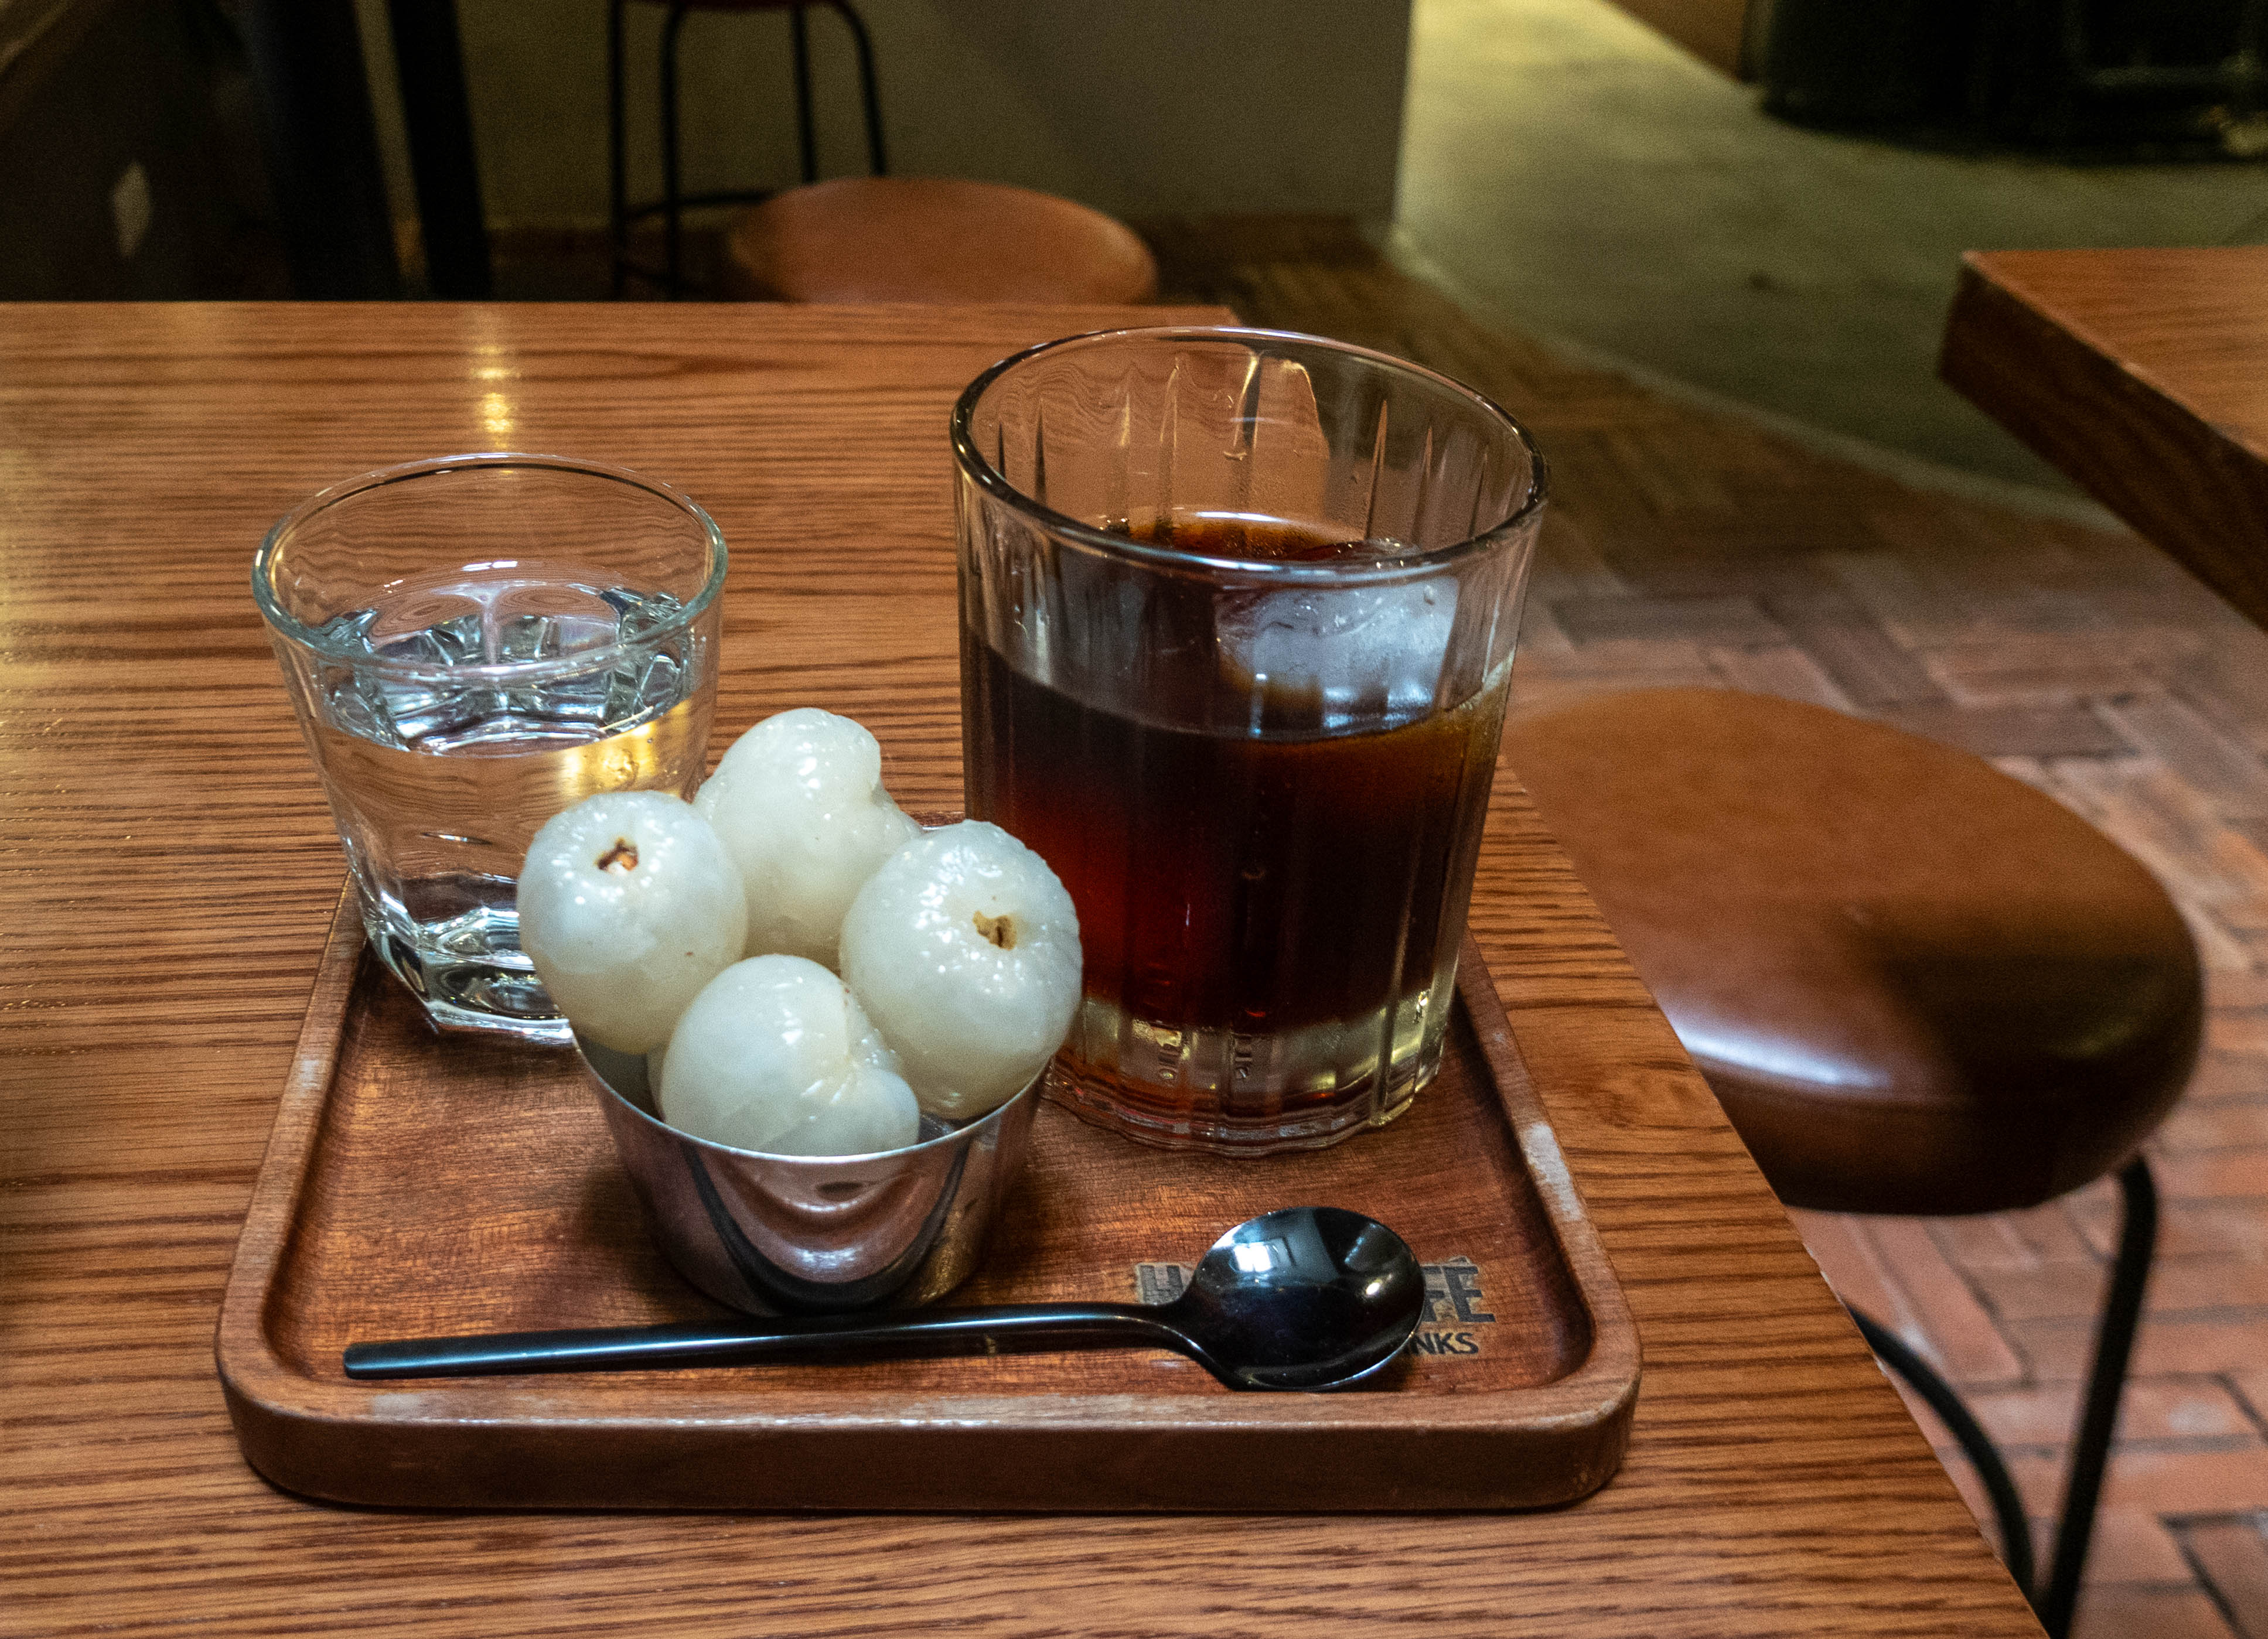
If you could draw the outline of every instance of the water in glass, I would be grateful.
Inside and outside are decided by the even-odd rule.
[[[366,927],[380,957],[440,1021],[493,1026],[501,1016],[526,1035],[567,1040],[566,1029],[519,948],[513,886],[533,834],[550,816],[597,791],[646,788],[689,795],[699,776],[711,702],[699,689],[699,626],[671,626],[682,609],[677,598],[615,585],[603,569],[525,559],[413,577],[320,628],[332,655],[315,667],[311,732],[348,857],[364,892]],[[483,666],[549,661],[533,679],[503,683],[482,675]]]

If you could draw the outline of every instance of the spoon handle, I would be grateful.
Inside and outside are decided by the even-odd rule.
[[[941,1354],[986,1350],[997,1338],[1028,1346],[1108,1344],[1169,1348],[1201,1359],[1190,1340],[1149,1307],[1111,1304],[1051,1304],[862,1314],[675,1323],[643,1327],[569,1330],[410,1339],[350,1344],[343,1352],[344,1370],[350,1378],[441,1377],[729,1365],[794,1356],[821,1358],[894,1349]]]

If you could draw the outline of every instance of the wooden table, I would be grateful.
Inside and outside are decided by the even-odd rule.
[[[1449,1517],[998,1518],[443,1515],[321,1507],[270,1489],[241,1464],[211,1367],[215,1310],[342,871],[330,823],[246,586],[250,551],[270,520],[316,487],[372,466],[468,447],[516,446],[598,455],[674,478],[712,509],[734,546],[718,743],[766,711],[819,702],[873,726],[908,807],[956,802],[959,774],[946,407],[961,382],[1016,345],[1137,315],[1104,310],[178,305],[0,309],[0,742],[5,886],[0,1023],[5,1177],[0,1629],[12,1635],[896,1635],[938,1628],[985,1634],[2021,1635],[2037,1629],[1514,782],[1498,781],[1474,919],[1545,1102],[1637,1316],[1647,1358],[1634,1439],[1622,1474],[1592,1500],[1553,1513]]]
[[[2268,627],[2268,246],[2235,248],[2036,251],[1968,254],[1948,321],[1940,367],[1945,379],[2257,623]]]

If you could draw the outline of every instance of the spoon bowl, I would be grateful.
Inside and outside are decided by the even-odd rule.
[[[778,1358],[824,1359],[877,1354],[991,1352],[1011,1348],[1163,1347],[1188,1355],[1234,1390],[1320,1390],[1348,1386],[1381,1371],[1406,1346],[1425,1311],[1424,1275],[1410,1249],[1388,1228],[1359,1213],[1326,1206],[1276,1209],[1227,1231],[1203,1257],[1183,1292],[1167,1305],[1049,1304],[760,1319],[750,1318],[636,1327],[404,1340],[349,1345],[342,1363],[350,1378],[432,1377],[742,1364]]]
[[[1417,1260],[1399,1237],[1374,1219],[1337,1208],[1294,1208],[1271,1212],[1231,1229],[1204,1255],[1185,1290],[1155,1314],[1183,1333],[1183,1350],[1234,1388],[1316,1389],[1343,1386],[1381,1369],[1406,1345],[1425,1310],[1424,1278]]]

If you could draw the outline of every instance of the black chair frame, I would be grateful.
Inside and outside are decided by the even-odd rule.
[[[1891,1331],[1854,1307],[1851,1312],[1871,1349],[1924,1399],[1945,1422],[1972,1463],[1990,1496],[2001,1539],[2004,1563],[2032,1604],[2050,1639],[2067,1639],[2076,1606],[2097,1504],[2155,1245],[2158,1208],[2154,1181],[2146,1160],[2138,1155],[2117,1175],[2124,1202],[2121,1237],[2096,1334],[2088,1385],[2077,1428],[2048,1580],[2037,1584],[2032,1544],[2021,1498],[1999,1452],[1948,1382]]]
[[[665,194],[659,202],[633,206],[628,201],[624,81],[624,20],[629,0],[609,0],[608,25],[610,208],[613,295],[622,297],[628,276],[635,275],[663,288],[674,299],[686,294],[682,250],[682,217],[685,209],[713,205],[761,202],[777,190],[718,190],[687,195],[681,185],[679,69],[681,29],[689,12],[705,10],[784,10],[789,13],[802,182],[819,180],[806,11],[820,4],[842,17],[856,49],[871,175],[887,175],[887,159],[871,40],[865,25],[846,0],[815,0],[775,7],[709,7],[696,0],[643,0],[668,6],[661,33],[660,109]],[[657,214],[666,218],[666,266],[659,270],[633,262],[628,255],[630,223]]]

